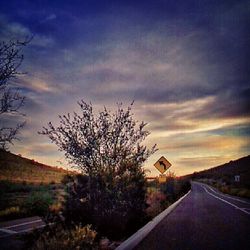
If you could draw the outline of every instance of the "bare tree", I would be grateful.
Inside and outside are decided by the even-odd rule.
[[[19,75],[23,73],[18,70],[23,60],[23,56],[22,51],[23,47],[27,45],[31,41],[27,39],[22,42],[18,41],[0,42],[0,149],[6,150],[9,144],[13,144],[13,140],[18,139],[17,135],[20,129],[24,126],[25,122],[18,123],[14,126],[3,125],[4,116],[11,115],[19,115],[24,116],[24,114],[20,112],[21,107],[24,105],[25,97],[21,95],[18,89],[14,88],[12,81]]]

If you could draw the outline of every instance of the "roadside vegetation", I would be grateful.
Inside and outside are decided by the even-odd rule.
[[[46,214],[50,211],[59,211],[61,208],[65,193],[65,181],[75,174],[74,172],[70,172],[65,170],[52,167],[39,163],[35,161],[18,156],[6,151],[0,150],[0,221],[21,218],[36,215],[42,216]]]
[[[149,219],[152,219],[160,213],[186,193],[190,190],[191,186],[189,179],[185,178],[177,178],[173,173],[169,173],[167,176],[166,181],[165,183],[158,183],[157,180],[152,181],[147,184],[148,188],[147,197],[147,204],[148,206],[146,210],[147,215]]]
[[[8,181],[0,181],[0,221],[10,220],[15,219],[32,216],[44,216],[50,211],[56,211],[61,209],[62,202],[64,198],[65,191],[64,190],[64,186],[60,184],[42,184],[38,185],[32,184],[28,184],[25,182],[19,183],[15,183]]]
[[[68,178],[65,200],[61,213],[50,211],[50,215],[46,217],[47,221],[47,227],[42,231],[33,232],[28,238],[26,247],[29,249],[76,249],[77,245],[81,249],[115,249],[120,243],[147,223],[173,203],[189,191],[191,186],[189,180],[178,178],[172,174],[167,177],[167,183],[158,183],[158,181],[146,182],[145,184],[146,190],[144,210],[141,213],[140,223],[125,224],[126,216],[123,220],[116,221],[119,215],[114,214],[114,218],[110,217],[107,219],[93,213],[88,206],[87,200],[83,198],[82,194],[86,193],[88,177],[85,175],[77,175],[73,178]],[[103,223],[103,228],[96,226],[94,219],[98,217],[98,223]],[[103,208],[110,205],[102,204]],[[126,215],[125,210],[123,215]]]
[[[57,249],[64,250],[73,250],[77,249],[92,250],[96,250],[100,249],[96,239],[97,239],[97,232],[89,225],[82,226],[80,225],[76,226],[68,227],[63,223],[57,221],[57,224],[52,226],[48,226],[44,229],[42,233],[38,231],[34,231],[32,234],[27,236],[25,249],[40,250],[53,250]]]
[[[75,166],[77,170],[81,172],[75,179],[68,189],[63,214],[66,225],[82,223],[82,225],[91,224],[98,234],[109,239],[118,240],[125,238],[141,227],[146,222],[146,182],[143,164],[147,159],[151,155],[156,151],[156,147],[148,148],[142,143],[150,133],[145,129],[146,123],[136,121],[133,116],[132,109],[133,103],[127,108],[123,108],[122,104],[117,104],[117,108],[114,112],[110,111],[105,107],[100,112],[94,112],[92,104],[81,101],[78,104],[80,108],[80,114],[74,113],[60,116],[59,126],[54,126],[51,122],[40,133],[49,137],[65,155],[66,159]]]
[[[243,187],[238,185],[234,183],[227,182],[227,183],[224,182],[220,179],[210,179],[205,178],[201,179],[195,179],[198,181],[212,186],[219,190],[220,192],[231,195],[236,196],[243,197],[241,198],[246,198],[250,199],[250,188],[248,187]]]
[[[37,215],[42,216],[48,225],[42,230],[36,231],[27,236],[25,249],[113,249],[118,246],[120,242],[124,240],[161,212],[189,190],[191,184],[186,180],[177,178],[172,174],[167,177],[167,183],[147,182],[145,173],[142,167],[147,158],[156,151],[155,146],[149,149],[141,143],[150,133],[143,128],[147,125],[143,122],[139,123],[135,121],[131,112],[131,105],[125,110],[119,103],[116,112],[112,113],[105,108],[97,115],[93,113],[92,105],[81,101],[79,105],[82,113],[78,114],[61,116],[60,126],[56,127],[50,123],[41,133],[48,136],[65,154],[67,159],[76,166],[78,174],[60,169],[53,168],[5,151],[0,151],[0,186],[1,190],[0,197],[1,204],[0,209],[0,220],[4,220]]]
[[[249,169],[250,161],[250,156],[247,156],[234,161],[230,161],[230,162],[217,167],[212,168],[201,172],[196,172],[189,176],[191,178],[198,181],[203,182],[212,186],[216,188],[220,191],[224,193],[245,198],[250,198],[250,167]],[[235,180],[235,176],[240,176],[238,181]]]

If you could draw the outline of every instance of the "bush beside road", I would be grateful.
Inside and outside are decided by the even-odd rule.
[[[243,197],[241,198],[246,198],[250,199],[250,189],[245,187],[245,188],[241,186],[236,185],[223,182],[221,180],[217,180],[204,178],[205,179],[196,179],[196,181],[204,183],[212,186],[220,191],[220,192],[234,196]]]

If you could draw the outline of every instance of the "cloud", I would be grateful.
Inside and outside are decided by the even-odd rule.
[[[248,37],[246,24],[249,19],[247,4],[244,0],[236,3],[229,2],[197,4],[157,2],[146,1],[143,7],[139,4],[120,3],[112,4],[98,3],[99,8],[91,4],[83,3],[72,5],[63,3],[52,9],[47,5],[41,5],[38,11],[37,6],[27,3],[21,19],[18,11],[11,8],[5,13],[11,12],[13,18],[0,20],[2,27],[0,33],[2,37],[36,34],[25,54],[24,69],[30,73],[20,84],[23,92],[31,98],[27,112],[34,115],[24,135],[31,138],[28,142],[31,146],[36,143],[37,137],[32,135],[48,121],[56,121],[57,114],[69,112],[75,109],[77,100],[82,98],[95,104],[98,108],[103,105],[112,107],[118,101],[129,103],[134,100],[136,118],[149,122],[148,128],[151,132],[147,145],[158,143],[160,150],[147,164],[151,165],[163,154],[170,158],[174,169],[179,173],[202,167],[209,166],[241,156],[249,150],[249,134],[246,128],[249,124],[250,115],[249,98],[249,75],[246,62],[249,54]],[[245,137],[234,131],[242,131]],[[45,149],[35,147],[37,152]]]
[[[215,107],[211,104],[213,104],[217,97],[215,96],[209,96],[205,98],[200,98],[182,102],[164,103],[139,103],[138,110],[136,110],[136,114],[142,119],[146,121],[151,121],[149,125],[150,130],[154,131],[154,136],[158,138],[172,135],[185,134],[189,133],[189,134],[201,132],[212,131],[216,129],[221,129],[225,128],[229,126],[239,126],[244,125],[249,123],[250,117],[246,116],[242,116],[239,112],[233,116],[228,116],[222,112],[220,115],[213,114],[213,111],[208,109],[208,106]]]
[[[34,92],[41,93],[55,93],[59,92],[59,89],[51,83],[43,79],[36,77],[28,75],[29,76],[24,76],[18,81],[19,85],[20,86]]]
[[[194,136],[195,135],[185,136],[178,136],[173,137],[173,136],[169,137],[162,140],[162,146],[160,146],[160,150],[174,151],[179,150],[189,151],[196,150],[207,152],[213,151],[220,152],[225,152],[230,150],[233,151],[237,152],[238,151],[242,148],[249,144],[250,140],[244,140],[240,137],[229,135],[219,135],[221,136],[208,134],[202,133],[204,134],[198,134],[198,133]],[[171,145],[169,145],[168,141],[171,141]]]
[[[21,24],[16,22],[9,23],[4,16],[1,15],[0,18],[0,36],[1,40],[5,40],[18,39],[20,40],[25,38],[31,35],[30,31],[28,28]]]
[[[222,163],[221,164],[225,163],[229,160],[228,157],[218,156],[207,156],[203,157],[185,157],[180,159],[176,161],[176,164],[179,164],[183,168],[190,173],[191,168],[192,170],[193,171],[200,171],[204,169],[204,168],[208,168],[218,166],[216,165]],[[220,163],[218,163],[219,161]]]
[[[54,40],[50,37],[48,37],[41,35],[36,35],[32,36],[34,38],[31,41],[31,45],[41,47],[46,47],[46,48],[50,47],[54,44]]]
[[[54,145],[50,143],[40,143],[38,144],[34,144],[28,149],[27,150],[27,154],[37,156],[42,156],[44,157],[49,156],[47,157],[56,156],[58,157],[58,150],[55,145]]]
[[[210,49],[214,42],[207,32],[193,31],[189,34],[182,37],[167,36],[164,32],[157,30],[148,34],[143,34],[143,39],[136,37],[130,37],[122,41],[111,41],[110,44],[104,44],[100,49],[100,59],[96,59],[92,64],[82,62],[82,66],[78,64],[79,69],[76,73],[77,77],[89,88],[91,95],[99,98],[102,100],[116,97],[120,99],[129,97],[143,102],[159,103],[180,102],[222,94],[226,87],[232,94],[235,89],[227,83],[238,80],[237,74],[231,73],[231,69],[236,65],[224,64],[224,61],[218,60],[220,51],[216,46],[214,50],[211,54]],[[80,48],[75,53],[80,54],[86,52]]]
[[[31,31],[28,27],[20,23],[16,22],[10,22],[2,15],[0,15],[0,39],[6,41],[13,40],[17,40],[22,41],[27,39],[32,38],[30,45],[34,46],[43,47],[48,47],[53,45],[54,44],[54,40],[50,37],[40,34],[36,34]]]
[[[215,118],[236,118],[249,117],[250,115],[250,102],[249,98],[250,92],[250,88],[241,89],[237,89],[233,87],[231,89],[229,88],[222,90],[218,92],[216,97],[209,103],[203,107],[200,111],[195,113],[192,118],[206,118],[210,117],[210,119]]]
[[[46,22],[51,21],[57,18],[56,14],[52,13],[54,14],[51,14],[47,16],[46,15],[46,19],[45,17],[41,22],[41,23],[45,23]]]

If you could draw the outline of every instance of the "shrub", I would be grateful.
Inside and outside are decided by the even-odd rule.
[[[156,191],[157,192],[152,192],[148,195],[147,200],[148,207],[146,210],[148,216],[152,218],[154,217],[164,210],[168,205],[169,204],[166,199],[166,194],[165,196],[162,192]]]
[[[233,195],[237,196],[239,189],[235,188],[230,188],[230,194]]]
[[[1,211],[0,212],[0,217],[5,216],[16,214],[20,213],[20,208],[18,207],[10,207],[5,209]]]
[[[248,198],[250,198],[250,190],[248,189],[242,189],[238,192],[238,196]]]
[[[49,211],[54,214],[57,214],[62,211],[63,207],[62,208],[62,203],[60,202],[55,202],[57,203],[53,203],[53,204],[49,206]]]
[[[61,224],[48,228],[38,235],[38,237],[31,248],[33,250],[59,250],[64,250],[87,249],[91,250],[98,249],[95,240],[97,233],[93,230],[92,230],[90,225],[83,226],[75,226],[72,228],[65,228]]]
[[[81,110],[80,114],[74,113],[61,116],[59,126],[55,126],[51,123],[40,133],[47,136],[58,146],[59,150],[64,151],[66,157],[77,169],[86,174],[86,177],[78,179],[69,194],[65,213],[69,220],[81,220],[85,223],[89,221],[100,231],[113,238],[120,237],[138,227],[144,217],[146,188],[145,181],[145,176],[142,167],[147,158],[156,151],[156,145],[149,149],[142,143],[150,133],[144,129],[147,124],[143,122],[139,123],[134,119],[131,109],[132,104],[127,109],[123,109],[121,104],[117,104],[117,110],[113,113],[104,108],[101,112],[94,113],[92,103],[88,104],[82,100],[78,103]]]
[[[67,174],[65,175],[64,175],[61,181],[62,184],[67,184],[74,181],[74,179],[72,175],[68,174]]]
[[[224,193],[225,193],[229,194],[230,192],[230,188],[227,186],[222,186],[219,190]]]
[[[17,219],[23,217],[24,215],[23,211],[21,210],[19,206],[13,206],[11,207],[10,207],[0,211],[0,220],[3,221]]]
[[[178,179],[171,177],[169,179],[168,177],[166,183],[161,184],[160,186],[161,190],[166,196],[168,201],[172,203],[189,191],[191,187],[191,184],[189,180],[187,179]]]
[[[85,224],[89,223],[94,225],[100,233],[113,239],[118,239],[124,236],[128,236],[142,225],[145,219],[146,214],[144,212],[146,205],[144,202],[146,189],[145,188],[145,179],[141,176],[134,176],[134,180],[129,186],[125,177],[122,182],[121,179],[114,181],[110,176],[110,180],[103,181],[103,178],[91,179],[91,184],[93,189],[96,193],[95,198],[95,203],[91,204],[89,201],[89,192],[90,178],[85,175],[78,175],[76,181],[69,186],[65,205],[64,216],[69,224],[72,220],[76,223],[80,221]]]
[[[171,202],[171,203],[176,200],[178,192],[177,190],[176,179],[172,177],[168,177],[170,178],[167,178],[166,183],[164,183],[160,184],[160,189],[166,196],[169,202]]]
[[[15,183],[7,180],[4,180],[0,181],[0,189],[1,193],[7,193],[24,192],[30,192],[32,190],[32,186],[31,185],[27,185],[27,183]]]
[[[53,201],[51,194],[50,194],[47,192],[32,192],[27,198],[24,203],[22,207],[26,210],[27,214],[32,215],[44,216],[48,213],[50,205],[52,205]]]
[[[179,196],[181,196],[187,193],[191,188],[191,184],[189,179],[181,179],[179,180],[178,181],[178,182],[180,186],[179,192]]]

